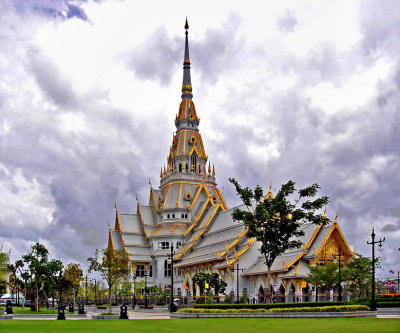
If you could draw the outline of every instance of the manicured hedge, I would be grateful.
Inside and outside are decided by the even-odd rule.
[[[266,309],[250,309],[246,308],[238,309],[233,309],[193,308],[187,308],[178,310],[178,312],[183,313],[260,313],[283,312],[341,312],[364,311],[369,311],[369,307],[364,305],[341,305],[339,306],[330,306],[308,307],[282,308]]]
[[[194,304],[194,308],[199,309],[261,309],[284,308],[288,308],[309,307],[313,307],[334,306],[345,305],[345,302],[300,302],[298,303],[270,303],[248,304],[227,304],[223,303],[217,304]]]
[[[396,302],[384,302],[378,301],[377,303],[377,307],[380,308],[385,308],[400,307],[400,301]]]

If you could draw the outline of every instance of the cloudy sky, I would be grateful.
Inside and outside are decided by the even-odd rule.
[[[113,223],[115,201],[121,212],[136,212],[136,193],[144,204],[148,199],[148,178],[157,187],[160,167],[165,162],[174,129],[174,120],[180,101],[184,39],[184,20],[188,15],[193,91],[206,151],[216,170],[219,187],[223,188],[229,207],[239,203],[227,178],[235,176],[243,185],[268,187],[271,181],[275,192],[283,182],[292,179],[301,187],[316,182],[330,198],[327,215],[333,219],[337,210],[340,225],[352,248],[365,255],[370,255],[370,246],[366,245],[374,225],[378,237],[386,237],[382,254],[384,273],[391,269],[400,270],[400,68],[400,5],[398,1],[212,1],[191,2],[181,1],[140,2],[124,0],[1,0],[0,5],[0,241],[6,249],[12,248],[12,260],[16,259],[35,242],[45,243],[54,257],[86,264],[86,258],[107,244],[107,222]]]

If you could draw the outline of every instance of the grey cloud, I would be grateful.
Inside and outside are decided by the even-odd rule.
[[[133,69],[139,78],[158,81],[164,86],[168,84],[171,80],[176,71],[176,64],[183,62],[183,49],[182,38],[170,38],[167,34],[165,28],[161,27],[156,30],[146,43],[137,49],[131,51],[126,57],[128,66]]]
[[[288,10],[284,16],[278,19],[278,25],[279,29],[283,32],[293,32],[297,24],[297,21],[293,11],[289,10]]]
[[[76,106],[77,98],[73,90],[70,82],[63,78],[60,72],[50,59],[48,59],[41,55],[40,52],[30,52],[30,58],[33,74],[34,74],[39,85],[43,90],[56,104],[69,107]]]

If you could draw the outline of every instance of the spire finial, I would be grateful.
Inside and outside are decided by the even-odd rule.
[[[182,94],[182,99],[192,99],[192,87],[191,83],[190,66],[189,48],[188,39],[188,32],[189,26],[186,17],[185,30],[186,28],[185,35],[186,33],[185,41],[184,60],[183,67],[184,73],[183,73]]]

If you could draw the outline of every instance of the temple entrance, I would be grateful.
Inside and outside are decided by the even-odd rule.
[[[193,281],[192,285],[193,297],[197,296],[196,290],[197,291],[196,285]]]
[[[309,295],[310,289],[308,285],[304,288],[302,288],[302,302],[309,302],[310,300]]]
[[[288,302],[294,302],[295,300],[295,287],[293,283],[292,282],[289,288],[289,293]]]
[[[262,285],[260,285],[258,292],[258,303],[264,303],[265,301],[265,296],[264,289]]]
[[[285,292],[286,292],[284,287],[282,283],[279,288],[277,298],[276,298],[278,303],[284,303],[285,301]]]

